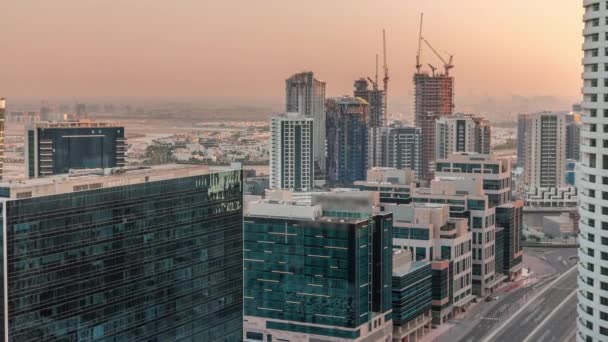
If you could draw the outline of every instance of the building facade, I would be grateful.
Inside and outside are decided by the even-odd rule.
[[[393,309],[393,342],[413,341],[413,342],[421,340],[424,335],[431,331],[432,281],[432,274],[431,263],[428,261],[413,261],[410,253],[405,250],[398,250],[394,252],[393,261],[392,297]]]
[[[424,72],[414,74],[414,82],[415,124],[417,128],[420,128],[422,136],[422,154],[421,167],[422,173],[418,178],[428,181],[432,179],[436,148],[435,146],[436,136],[435,132],[436,128],[436,122],[439,118],[452,115],[454,108],[454,78],[443,74],[436,74],[430,75]]]
[[[580,242],[578,270],[578,317],[577,321],[578,333],[577,339],[581,342],[596,342],[608,340],[608,323],[606,319],[608,311],[608,305],[605,300],[608,296],[608,230],[608,181],[608,146],[606,142],[606,128],[608,124],[608,99],[605,94],[608,90],[604,80],[607,70],[608,57],[606,50],[608,43],[604,38],[607,31],[605,22],[608,12],[605,1],[593,0],[582,0],[584,8],[583,55],[583,87],[581,145],[581,164],[577,182],[580,198],[579,210],[580,214]]]
[[[26,174],[29,178],[45,177],[58,174],[65,174],[73,170],[100,169],[112,168],[125,166],[126,143],[124,127],[116,124],[87,121],[73,121],[75,122],[38,123],[26,129],[25,146],[24,150]]]
[[[565,184],[564,173],[566,157],[566,147],[565,143],[566,139],[566,115],[561,113],[544,112],[533,114],[527,116],[525,139],[525,146],[524,183],[528,189],[543,187],[560,187]]]
[[[366,78],[360,78],[354,82],[354,97],[358,97],[363,99],[369,104],[368,121],[369,128],[385,127],[384,98],[384,90],[378,89],[377,84],[371,83],[372,87],[370,88],[370,84]]]
[[[436,175],[439,177],[461,177],[467,179],[473,179],[480,178],[483,182],[483,188],[484,194],[488,196],[489,203],[491,207],[498,206],[510,202],[512,198],[512,176],[509,160],[500,160],[491,155],[471,153],[459,153],[450,155],[448,158],[436,161]]]
[[[331,184],[350,185],[359,180],[365,180],[368,167],[368,131],[367,120],[369,105],[364,99],[352,97],[331,98],[326,101],[327,123],[327,181]]]
[[[367,171],[367,181],[358,181],[354,183],[354,187],[362,191],[373,191],[378,193],[380,203],[406,204],[411,203],[413,194],[417,186],[415,174],[410,170],[400,170],[392,168],[373,168]]]
[[[421,164],[422,154],[422,136],[420,128],[410,127],[383,127],[370,129],[369,142],[368,144],[369,148],[368,167],[387,167],[401,169],[409,169],[415,171],[418,176],[422,174]]]
[[[527,122],[528,114],[518,114],[517,145],[517,167],[523,169],[525,166],[525,155],[526,151],[525,144],[525,137],[527,126]]]
[[[304,72],[293,75],[286,80],[286,113],[299,113],[306,117],[314,119],[313,135],[314,149],[313,157],[318,169],[325,170],[325,144],[326,134],[325,132],[326,126],[325,99],[326,83],[315,78],[313,72]]]
[[[308,190],[314,187],[315,172],[313,154],[314,156],[314,119],[305,117],[298,113],[288,113],[281,116],[276,116],[271,119],[270,164],[270,188],[278,189]]]
[[[482,154],[491,154],[491,127],[488,120],[468,114],[458,113],[452,116],[448,116],[439,118],[436,123],[436,148],[435,155],[436,159],[444,159],[449,157],[452,153],[463,152],[474,152]]]
[[[580,138],[582,123],[578,122],[571,122],[566,125],[566,159],[580,161]]]
[[[452,318],[463,309],[464,311],[473,298],[472,280],[472,236],[468,228],[468,220],[463,218],[450,218],[450,209],[448,205],[442,204],[412,204],[408,205],[386,204],[385,211],[393,213],[394,222],[393,231],[393,248],[397,250],[404,250],[411,253],[413,261],[442,262],[451,267],[445,270],[449,277],[442,279],[450,281],[445,285],[447,290],[445,297],[432,299],[441,302],[432,304],[432,317],[434,325],[440,324]],[[437,273],[433,277],[433,281],[441,283],[441,279],[437,280]]]
[[[488,196],[484,194],[482,179],[467,179],[463,177],[439,177],[432,181],[430,188],[417,188],[413,198],[413,204],[448,204],[451,218],[467,218],[469,228],[472,233],[472,285],[474,295],[484,297],[500,285],[505,278],[502,274],[495,274],[495,255],[496,251],[495,242],[495,207],[490,207]]]
[[[496,207],[496,222],[497,236],[499,228],[501,232],[500,242],[498,236],[496,239],[497,250],[496,254],[497,264],[501,263],[497,269],[497,272],[500,272],[507,276],[511,282],[521,275],[523,264],[522,231],[523,231],[523,210],[524,204],[523,200],[519,200],[501,205]]]
[[[3,179],[4,153],[5,150],[4,145],[5,119],[6,117],[6,99],[4,98],[0,98],[0,180],[2,180]]]
[[[2,331],[5,341],[79,341],[83,340],[164,341],[242,341],[242,174],[240,170],[211,171],[206,167],[165,165],[146,169],[122,170],[106,176],[57,176],[0,185],[1,206],[3,221],[3,302],[9,305],[2,310]]]
[[[372,194],[368,192],[314,194],[311,203],[288,202],[263,200],[249,204],[244,219],[244,285],[244,332],[246,341],[286,340],[291,341],[390,341],[392,334],[392,248],[392,215],[372,212],[374,202]]]

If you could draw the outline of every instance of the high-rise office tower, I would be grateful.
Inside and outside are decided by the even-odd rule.
[[[378,341],[387,342],[392,340],[392,295],[392,214],[375,212],[373,206],[379,205],[371,192],[350,191],[341,193],[329,193],[313,196],[310,204],[269,200],[248,203],[244,218],[244,336],[247,341]]]
[[[548,112],[543,112],[534,114],[528,115],[526,119],[526,130],[524,142],[525,146],[524,183],[528,189],[541,188],[560,187],[564,185],[565,181],[564,174],[566,155],[566,148],[565,144],[566,136],[565,114]]]
[[[299,113],[314,120],[313,138],[314,146],[314,151],[313,155],[314,161],[317,165],[317,169],[325,172],[326,164],[325,158],[326,154],[326,132],[325,96],[326,86],[325,82],[315,79],[313,72],[305,72],[296,74],[286,80],[286,113]]]
[[[566,159],[578,161],[580,160],[580,139],[581,129],[583,125],[579,122],[571,122],[566,125]]]
[[[450,154],[457,152],[476,152],[482,154],[491,154],[491,127],[488,120],[468,114],[458,113],[452,116],[439,118],[436,123],[436,150],[435,155],[436,159],[444,159],[450,156]]]
[[[422,137],[422,174],[418,177],[425,180],[430,180],[433,174],[432,170],[435,160],[435,139],[436,122],[439,118],[452,115],[454,108],[454,81],[453,77],[443,74],[436,74],[430,75],[425,72],[419,72],[414,75],[415,97],[415,126],[421,129]]]
[[[421,174],[422,135],[420,128],[410,127],[381,127],[370,129],[368,146],[369,150],[368,165],[369,168],[376,167],[388,167],[400,169],[410,169],[416,172],[417,176]]]
[[[357,79],[354,84],[354,96],[364,99],[369,104],[368,121],[369,128],[384,127],[384,103],[383,105],[384,97],[384,91],[378,88],[377,83],[372,83],[370,89],[369,87],[370,83],[364,78]]]
[[[39,123],[26,129],[25,146],[24,150],[25,158],[26,175],[30,178],[35,178],[67,173],[71,170],[94,169],[101,169],[125,166],[126,143],[124,127],[117,124],[86,121],[75,121],[77,122]]]
[[[242,341],[242,278],[243,274],[242,225],[242,170],[214,170],[198,166],[161,165],[157,167],[128,170],[122,169],[105,176],[57,176],[0,185],[4,248],[1,253],[4,264],[2,301],[3,305],[2,340],[31,342],[48,341]]]
[[[517,168],[525,168],[525,154],[526,150],[525,145],[525,137],[527,126],[527,122],[528,114],[519,114],[518,117],[517,141]]]
[[[327,179],[329,183],[336,184],[349,185],[358,180],[365,180],[368,167],[368,133],[367,118],[369,106],[365,100],[359,98],[347,97],[334,98],[326,100],[327,124]]]
[[[369,129],[368,140],[368,168],[379,167],[386,167],[388,164],[388,150],[389,138],[392,127],[377,127]]]
[[[314,133],[314,119],[305,117],[298,113],[288,113],[284,115],[273,117],[271,121],[270,166],[270,188],[277,189],[310,190],[314,185],[314,163],[313,159]]]
[[[3,177],[4,153],[4,136],[5,129],[6,107],[6,99],[4,98],[0,98],[0,179],[1,181]]]
[[[580,240],[578,271],[578,317],[577,322],[578,332],[577,341],[599,342],[608,340],[608,323],[606,319],[608,311],[606,300],[608,296],[608,221],[607,207],[608,189],[608,146],[606,142],[606,128],[608,124],[608,88],[605,81],[608,59],[606,52],[608,42],[604,37],[607,27],[605,22],[608,12],[605,1],[595,0],[583,0],[584,12],[583,73],[583,87],[582,116],[583,128],[581,132],[581,162],[577,185],[579,190]]]

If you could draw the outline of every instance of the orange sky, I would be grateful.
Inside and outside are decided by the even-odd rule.
[[[381,29],[387,28],[392,99],[411,97],[411,77],[414,69],[419,13],[425,11],[425,35],[439,50],[455,54],[457,95],[494,96],[517,94],[527,96],[548,95],[577,99],[580,91],[582,11],[582,0],[315,0],[300,1],[280,0],[66,0],[19,0],[3,2],[0,24],[0,94],[9,97],[116,97],[252,98],[282,101],[285,78],[294,72],[311,69],[328,84],[328,95],[350,94],[354,78],[373,74],[375,53],[381,52]],[[430,61],[436,65],[441,64],[433,57]],[[427,49],[424,56],[431,58]]]

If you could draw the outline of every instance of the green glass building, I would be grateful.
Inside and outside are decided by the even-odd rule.
[[[60,341],[242,341],[242,174],[240,170],[211,171],[205,167],[167,166],[121,171],[107,176],[50,177],[0,185],[2,217],[2,304],[0,329],[5,341],[19,342]]]
[[[316,341],[390,341],[392,326],[391,310],[392,256],[392,214],[371,214],[371,204],[366,204],[370,193],[358,192],[342,196],[338,194],[313,196],[313,205],[270,201],[262,201],[250,204],[244,219],[244,328],[246,341],[301,340],[305,338]]]

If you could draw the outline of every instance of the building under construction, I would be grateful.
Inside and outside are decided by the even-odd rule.
[[[422,37],[422,18],[421,16],[419,43],[417,58],[416,72],[413,79],[414,83],[415,121],[415,126],[421,129],[422,137],[422,147],[421,174],[418,179],[428,181],[432,179],[434,167],[436,146],[436,121],[440,117],[453,115],[454,105],[454,79],[449,74],[450,69],[453,68],[453,57],[451,56],[447,62],[430,44],[427,40]],[[423,42],[427,45],[434,54],[443,62],[445,71],[442,73],[436,73],[436,68],[430,64],[429,65],[433,73],[429,73],[421,70],[420,58],[421,46]]]
[[[363,99],[369,103],[368,126],[370,128],[375,128],[384,126],[384,90],[378,89],[377,82],[370,81],[364,78],[360,78],[354,82],[354,96]],[[372,87],[369,87],[370,83]]]

